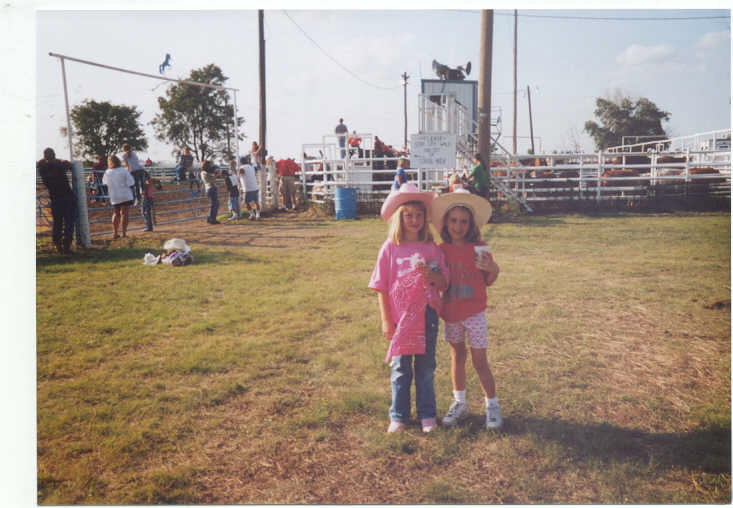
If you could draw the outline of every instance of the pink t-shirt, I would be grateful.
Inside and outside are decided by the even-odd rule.
[[[458,322],[483,311],[486,309],[486,284],[483,277],[483,273],[475,265],[474,245],[486,245],[483,241],[459,246],[448,243],[442,243],[439,247],[444,253],[451,275],[449,286],[443,297],[443,307],[440,316],[447,322]]]
[[[437,263],[447,281],[450,277],[443,253],[433,242],[407,242],[397,245],[388,238],[381,247],[368,287],[388,294],[391,314],[396,326],[395,335],[392,340],[387,357],[408,354],[425,354],[424,317],[425,308],[428,304],[439,313],[441,305],[440,294],[436,288],[427,284],[421,274],[416,272],[418,263]]]

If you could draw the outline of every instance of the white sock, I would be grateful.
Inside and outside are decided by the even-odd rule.
[[[498,406],[498,399],[496,396],[492,398],[485,397],[485,399],[486,407],[493,406]]]
[[[460,391],[453,390],[454,400],[457,402],[465,404],[466,402],[466,393],[465,389]]]

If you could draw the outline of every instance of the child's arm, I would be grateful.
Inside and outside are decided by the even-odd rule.
[[[380,309],[380,313],[382,325],[382,333],[386,340],[391,340],[395,332],[395,326],[391,314],[388,294],[378,290],[378,296]]]
[[[494,260],[491,253],[482,252],[482,256],[478,260],[476,265],[482,272],[483,277],[487,287],[492,285],[497,280],[499,273],[499,267]]]

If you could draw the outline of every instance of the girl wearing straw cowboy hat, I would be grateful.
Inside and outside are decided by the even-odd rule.
[[[499,273],[499,267],[494,261],[488,245],[481,241],[480,227],[487,223],[492,213],[491,205],[487,200],[456,186],[454,192],[439,196],[431,203],[430,212],[433,225],[440,234],[443,241],[439,248],[444,252],[451,276],[449,288],[444,292],[441,316],[445,320],[444,339],[451,347],[452,354],[451,371],[454,397],[454,401],[442,421],[444,425],[453,425],[469,414],[465,391],[466,377],[465,364],[467,356],[466,339],[470,347],[472,363],[478,375],[485,398],[486,406],[485,427],[490,428],[499,428],[503,422],[496,394],[495,382],[487,358],[488,343],[486,317],[486,288],[494,283]]]
[[[434,193],[420,192],[414,184],[404,183],[398,191],[393,191],[383,203],[380,216],[390,223],[388,237],[382,246],[368,286],[378,293],[383,335],[390,343],[386,361],[391,361],[391,379],[392,399],[388,432],[400,431],[411,416],[410,390],[414,373],[417,414],[424,432],[430,432],[437,426],[434,384],[435,356],[438,326],[438,314],[441,309],[440,292],[446,289],[449,275],[443,252],[434,243],[427,223],[427,209],[435,197]]]

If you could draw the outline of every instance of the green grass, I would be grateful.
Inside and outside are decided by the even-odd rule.
[[[389,383],[376,297],[366,286],[387,227],[379,220],[337,221],[298,219],[222,226],[225,238],[187,237],[196,261],[189,267],[142,266],[143,254],[160,249],[160,238],[140,237],[114,248],[98,243],[91,250],[68,259],[52,255],[42,240],[37,251],[37,342],[38,500],[39,504],[240,503],[483,504],[730,503],[730,217],[726,214],[619,215],[615,216],[551,215],[490,224],[482,232],[493,247],[502,274],[489,292],[489,357],[506,420],[498,433],[482,429],[482,399],[475,373],[468,367],[468,399],[473,415],[465,424],[424,436],[414,421],[402,435],[386,435]],[[436,386],[439,414],[450,405],[449,350],[441,341],[437,356]]]

